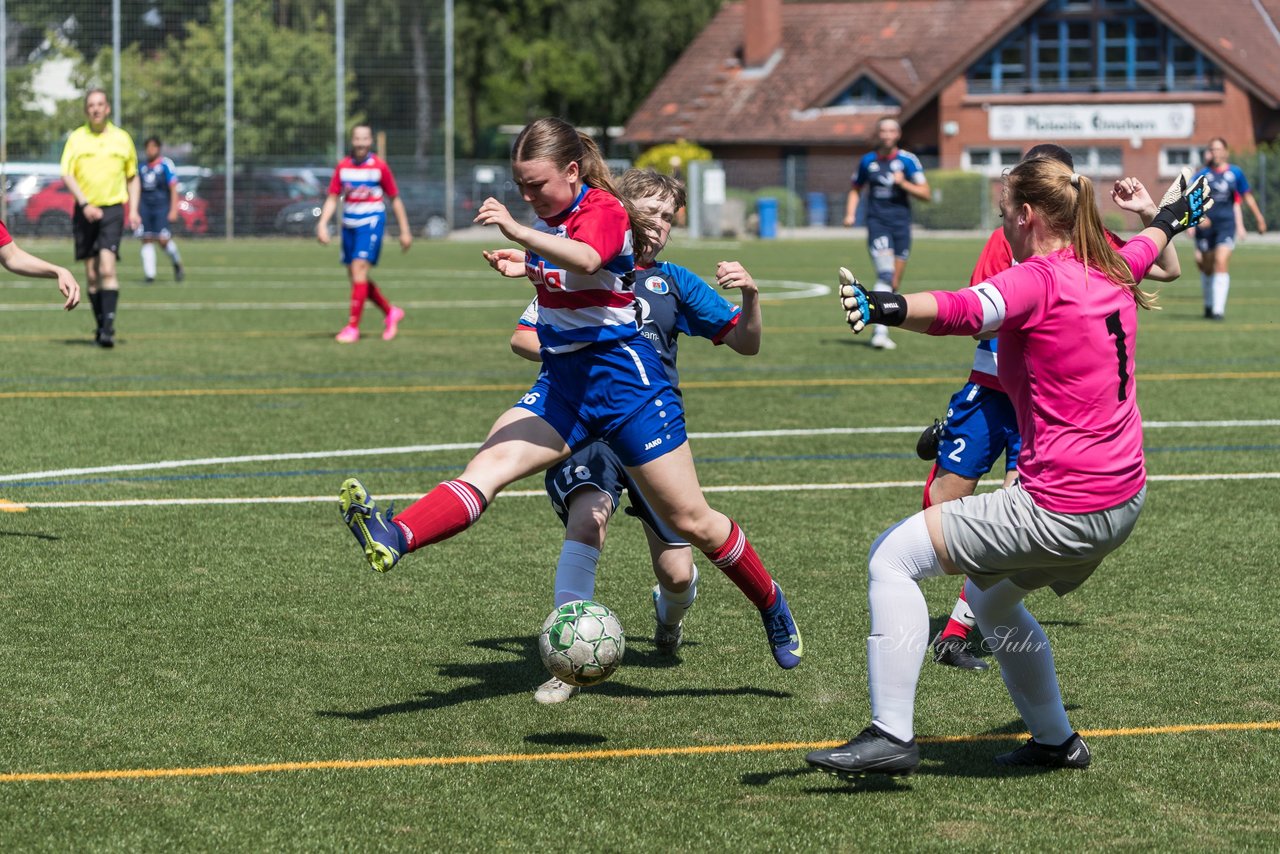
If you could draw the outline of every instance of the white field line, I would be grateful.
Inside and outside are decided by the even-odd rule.
[[[337,498],[333,495],[318,496],[273,496],[230,498],[191,498],[32,502],[0,502],[0,512],[19,512],[29,509],[102,508],[274,504],[333,503]],[[856,491],[905,488],[920,490],[923,480],[851,483],[755,484],[704,486],[703,493]],[[1196,482],[1262,480],[1280,480],[1280,472],[1222,473],[1183,475],[1148,475],[1147,482]],[[498,494],[500,498],[546,497],[545,490],[514,490]],[[379,501],[414,501],[421,497],[421,493],[406,494],[379,494]],[[995,489],[994,480],[989,488]]]
[[[383,456],[477,449],[480,443],[454,443],[450,444],[421,445],[252,455],[175,460],[93,467],[72,468],[0,475],[0,484],[17,481],[74,476],[203,467],[253,462],[267,462]],[[696,432],[687,434],[692,439],[705,440],[820,436],[829,435],[878,435],[918,433],[924,428],[919,425],[902,426],[852,427],[758,430],[720,432]],[[1150,421],[1143,423],[1146,429],[1239,428],[1280,426],[1280,419],[1208,421]]]

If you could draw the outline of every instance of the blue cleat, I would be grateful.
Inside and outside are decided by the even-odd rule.
[[[396,564],[406,551],[406,542],[403,534],[398,526],[388,521],[357,478],[349,478],[342,483],[339,494],[339,502],[342,518],[360,545],[372,569],[379,572],[386,572]]]
[[[794,668],[800,663],[803,655],[803,643],[782,590],[775,582],[774,587],[776,599],[773,605],[760,611],[767,638],[777,664],[784,669]]]

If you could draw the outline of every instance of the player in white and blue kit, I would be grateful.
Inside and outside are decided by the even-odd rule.
[[[565,539],[557,566],[554,591],[555,608],[573,600],[594,598],[596,570],[609,521],[626,490],[630,503],[627,512],[643,521],[657,582],[652,591],[655,613],[655,645],[661,654],[674,654],[683,641],[683,618],[696,597],[697,573],[688,541],[664,522],[643,495],[607,442],[596,440],[547,471],[545,485],[553,507],[566,527]],[[700,336],[749,356],[759,351],[762,324],[756,284],[739,262],[721,262],[717,269],[717,284],[742,292],[743,308],[731,304],[689,270],[666,262],[649,262],[638,258],[635,293],[642,324],[641,333],[657,349],[673,388],[679,393],[676,363],[679,334]],[[655,252],[661,251],[678,209],[685,205],[684,187],[677,179],[648,170],[630,170],[618,180],[619,192],[639,209],[661,221],[660,240]],[[538,302],[534,300],[521,318],[510,344],[516,353],[533,361],[541,361],[540,342],[537,334]],[[575,696],[579,689],[553,677],[538,687],[534,699],[543,704],[563,702]]]
[[[1214,204],[1206,217],[1195,230],[1195,242],[1201,274],[1205,319],[1223,320],[1230,285],[1229,260],[1236,242],[1238,201],[1248,205],[1255,218],[1260,235],[1266,231],[1266,223],[1243,171],[1228,162],[1228,146],[1223,138],[1215,137],[1210,142],[1205,154],[1205,165],[1192,179],[1206,176]]]
[[[772,656],[784,670],[799,665],[804,649],[785,597],[736,522],[706,504],[686,438],[683,405],[653,344],[640,333],[634,289],[633,229],[641,258],[653,252],[659,225],[614,192],[610,172],[594,141],[560,119],[544,118],[527,125],[512,148],[512,178],[537,217],[532,225],[519,224],[505,205],[492,197],[483,202],[475,219],[476,224],[497,226],[505,237],[522,247],[486,250],[483,257],[503,276],[531,280],[539,302],[537,328],[544,368],[535,385],[494,423],[485,442],[457,479],[444,482],[389,521],[356,478],[346,479],[339,492],[340,512],[374,570],[387,571],[406,553],[453,536],[475,523],[491,500],[510,483],[553,466],[595,438],[607,441],[658,515],[684,539],[701,550],[759,610]]]
[[[877,276],[874,291],[896,293],[899,289],[911,247],[911,198],[928,202],[932,196],[922,167],[916,155],[897,148],[901,135],[900,123],[890,118],[882,118],[877,124],[878,147],[862,157],[853,176],[846,204],[845,226],[853,226],[861,199],[867,233],[868,248]],[[874,349],[892,349],[896,346],[889,336],[887,326],[874,325],[870,343]]]
[[[169,158],[161,156],[161,140],[155,135],[146,138],[144,145],[145,161],[138,166],[140,185],[139,212],[142,223],[139,235],[141,242],[140,251],[145,281],[152,284],[156,276],[156,255],[155,246],[158,242],[172,261],[175,281],[182,282],[185,276],[180,253],[171,233],[170,224],[176,222],[178,214],[178,179],[175,166]]]

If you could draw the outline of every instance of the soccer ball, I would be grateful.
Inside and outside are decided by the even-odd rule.
[[[590,686],[602,682],[610,676],[622,661],[625,645],[623,629],[616,615],[607,607],[591,600],[576,600],[557,608],[545,620],[538,640],[539,650],[544,665],[553,676],[567,683],[578,686]]]

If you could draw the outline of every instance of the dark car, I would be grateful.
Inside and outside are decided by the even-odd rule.
[[[324,192],[315,181],[302,176],[289,176],[263,172],[235,173],[233,188],[234,194],[234,233],[239,236],[268,235],[281,232],[281,212],[300,203],[315,206],[318,215],[319,205],[323,204]],[[225,208],[226,174],[214,174],[196,179],[198,194],[208,202],[209,229],[215,234],[225,233]]]
[[[449,232],[445,204],[445,192],[443,182],[399,182],[400,197],[405,205],[407,218],[414,235],[430,238],[444,238]],[[323,202],[323,197],[296,202],[284,207],[276,214],[275,231],[291,235],[312,236],[320,216]],[[459,191],[455,191],[454,228],[465,228],[470,226],[475,214],[476,203]],[[397,222],[389,202],[387,208],[387,233],[391,236],[398,236]],[[331,231],[335,232],[340,227],[342,214],[340,204],[331,222]]]

